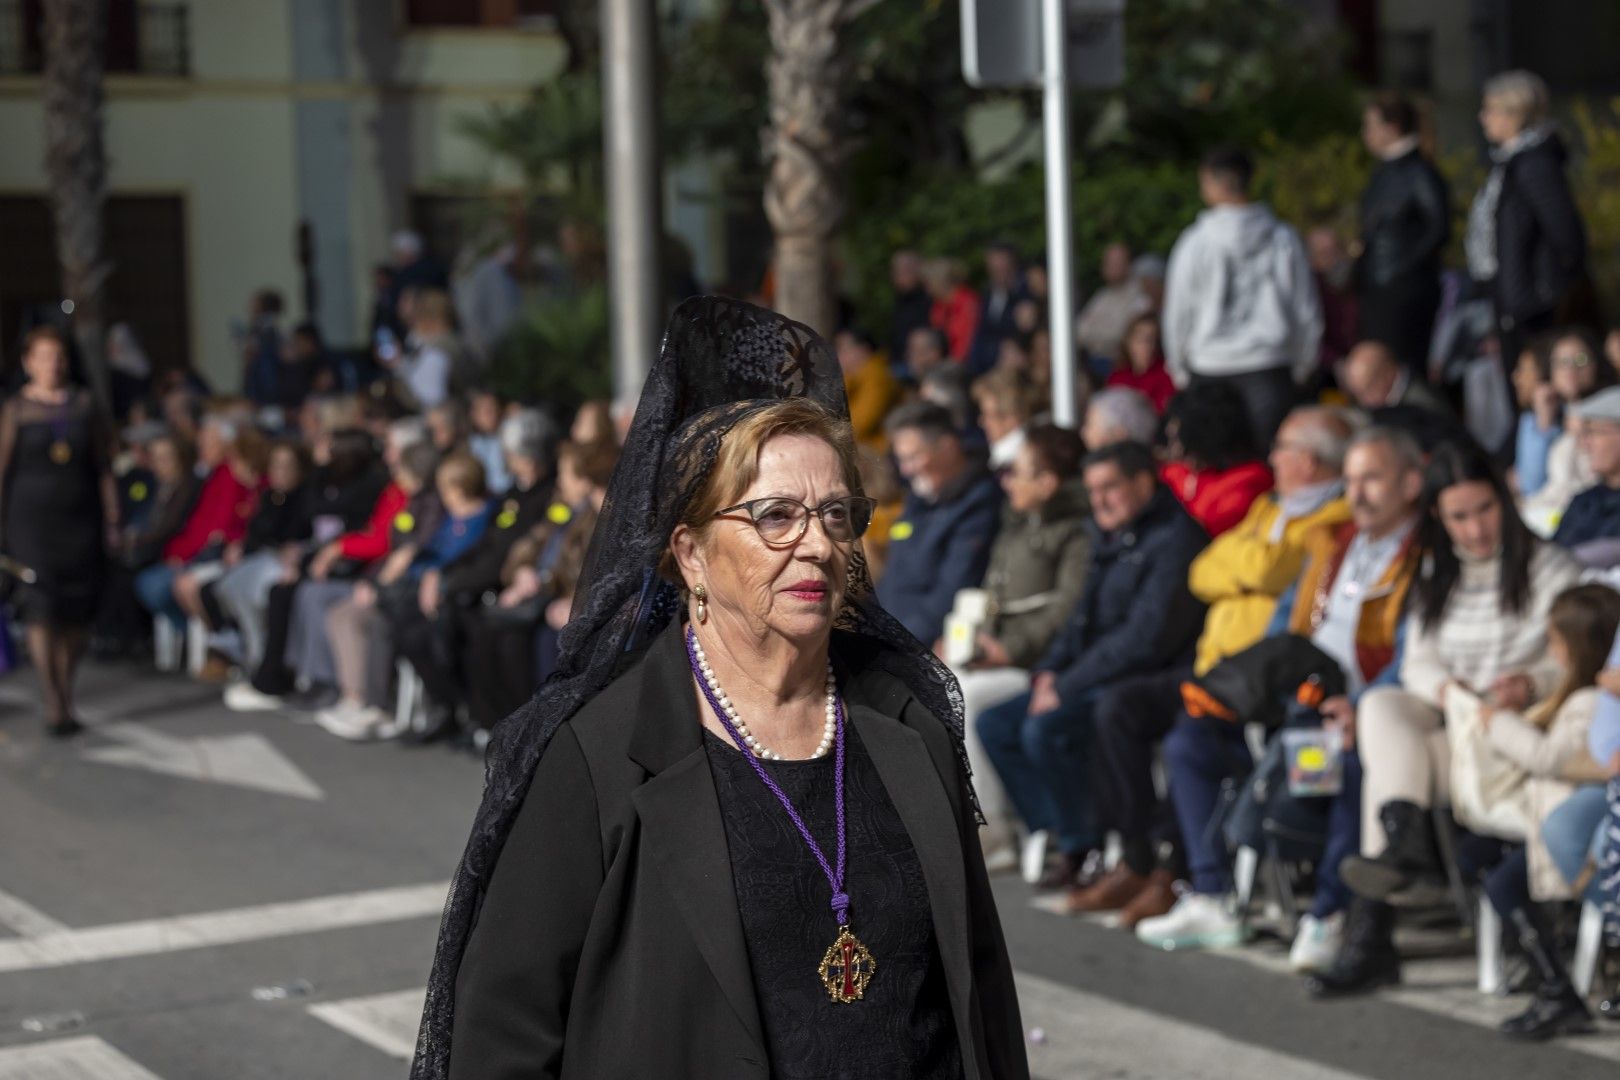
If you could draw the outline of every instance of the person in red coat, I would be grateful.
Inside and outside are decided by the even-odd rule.
[[[948,356],[957,363],[965,362],[978,329],[982,307],[979,294],[965,283],[965,271],[959,261],[947,259],[932,259],[925,265],[924,278],[933,302],[930,315],[931,324],[946,335],[948,342]]]
[[[1162,416],[1176,391],[1160,346],[1160,333],[1157,314],[1145,313],[1130,321],[1118,352],[1120,360],[1106,381],[1107,386],[1134,389],[1146,396]]]
[[[1253,501],[1273,488],[1273,477],[1251,442],[1241,398],[1229,385],[1207,383],[1192,387],[1171,400],[1166,425],[1172,460],[1161,469],[1161,478],[1193,518],[1214,538],[1237,524],[1246,516]]]

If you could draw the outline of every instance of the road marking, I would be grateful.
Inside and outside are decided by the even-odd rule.
[[[53,933],[65,932],[70,928],[12,894],[0,889],[0,925],[7,927],[23,937],[36,937]]]
[[[80,1036],[49,1042],[0,1049],[0,1080],[162,1080],[157,1075],[144,1068],[101,1039],[93,1036]]]
[[[417,1034],[425,1002],[425,988],[407,990],[315,1004],[308,1007],[308,1013],[396,1059],[408,1060],[413,1056]]]
[[[183,738],[166,734],[142,724],[118,723],[99,726],[95,733],[116,740],[120,745],[96,747],[85,751],[82,758],[95,763],[133,767],[193,780],[225,784],[313,800],[323,800],[324,792],[262,735],[249,733]]]
[[[254,941],[436,915],[442,911],[449,882],[397,887],[190,915],[52,932],[17,940],[0,940],[0,973],[40,969]]]
[[[1044,1040],[1028,1045],[1031,1074],[1049,1077],[1107,1077],[1111,1080],[1153,1080],[1173,1076],[1181,1080],[1214,1080],[1232,1077],[1286,1077],[1290,1080],[1361,1080],[1360,1076],[1281,1052],[1239,1042],[1217,1032],[1031,975],[1015,974],[1023,1022],[1027,1030],[1042,1029]]]

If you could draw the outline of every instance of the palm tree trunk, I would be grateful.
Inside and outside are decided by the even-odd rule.
[[[47,169],[64,297],[71,302],[75,340],[92,390],[101,408],[111,410],[110,385],[105,362],[105,287],[111,268],[105,257],[103,216],[106,193],[106,161],[103,137],[103,79],[107,6],[104,0],[50,0],[44,6],[44,71],[43,86]]]
[[[775,303],[778,310],[826,335],[835,329],[837,314],[833,277],[833,241],[846,209],[841,170],[848,148],[841,122],[850,66],[840,47],[840,30],[863,4],[855,0],[766,0],[772,49],[767,69],[770,98],[770,126],[765,136],[769,168],[764,195],[764,207],[775,234]]]

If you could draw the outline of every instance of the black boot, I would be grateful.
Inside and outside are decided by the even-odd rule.
[[[1307,978],[1306,989],[1314,998],[1325,999],[1365,994],[1384,986],[1400,984],[1401,978],[1400,960],[1393,943],[1395,910],[1387,904],[1358,897],[1353,900],[1347,917],[1344,940],[1339,953],[1329,970]]]
[[[1340,864],[1340,875],[1346,887],[1356,894],[1369,900],[1406,906],[1421,906],[1444,898],[1447,886],[1439,861],[1429,810],[1406,801],[1394,800],[1380,808],[1379,816],[1387,837],[1386,849],[1376,857],[1350,856]]]
[[[1539,912],[1531,908],[1521,907],[1510,913],[1510,920],[1518,933],[1521,945],[1539,974],[1540,981],[1527,1011],[1503,1022],[1498,1029],[1508,1038],[1525,1041],[1544,1041],[1560,1035],[1586,1033],[1593,1031],[1592,1015],[1573,986],[1557,952],[1555,941]]]

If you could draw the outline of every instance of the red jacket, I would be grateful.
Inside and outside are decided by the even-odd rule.
[[[1229,469],[1194,471],[1184,463],[1174,462],[1164,465],[1161,478],[1194,519],[1213,537],[1230,529],[1244,519],[1254,501],[1273,488],[1273,478],[1267,465],[1257,461],[1243,463]]]
[[[342,557],[367,564],[383,557],[389,552],[390,528],[395,518],[408,504],[408,496],[397,484],[390,482],[379,495],[363,529],[343,534],[338,540]]]
[[[1105,382],[1108,387],[1121,387],[1136,390],[1148,398],[1158,413],[1162,415],[1176,390],[1163,358],[1159,356],[1146,372],[1138,374],[1125,363],[1110,374]]]
[[[977,331],[982,307],[979,296],[974,290],[964,285],[955,289],[947,299],[934,302],[931,311],[931,322],[934,327],[944,332],[948,340],[948,355],[952,360],[960,362],[965,360]]]
[[[182,527],[165,545],[163,555],[165,560],[191,561],[211,545],[231,543],[242,539],[257,508],[260,484],[250,486],[242,483],[226,464],[219,464],[205,480],[196,504]]]

